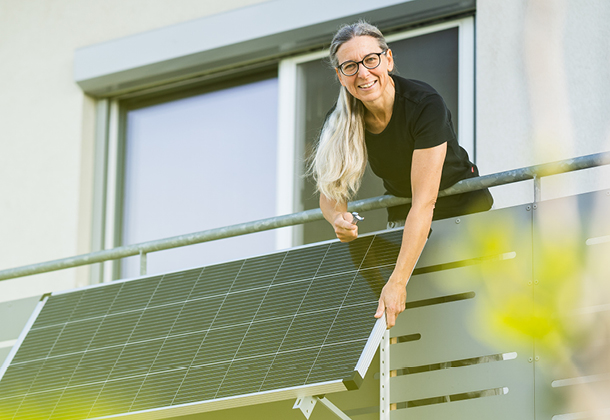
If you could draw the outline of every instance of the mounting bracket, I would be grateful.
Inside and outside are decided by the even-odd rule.
[[[317,402],[319,402],[325,406],[338,418],[342,420],[352,420],[336,406],[323,395],[321,396],[311,396],[299,398],[296,401],[292,409],[300,409],[307,420],[309,419],[314,408]]]

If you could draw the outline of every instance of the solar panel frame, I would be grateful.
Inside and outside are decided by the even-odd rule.
[[[351,378],[334,380],[296,386],[267,390],[245,394],[222,397],[211,400],[193,402],[131,412],[91,418],[92,420],[99,419],[125,417],[132,419],[158,419],[182,415],[198,413],[261,403],[348,390],[358,388],[372,360],[386,329],[385,316],[376,321],[372,330],[361,353]],[[76,292],[83,292],[93,289],[114,286],[119,287],[122,283],[135,282],[144,280],[161,282],[162,276],[171,276],[177,272],[169,272],[150,276],[118,280],[110,284],[99,284],[77,289],[67,290],[45,295],[31,316],[16,344],[0,369],[0,380],[1,380],[40,314],[49,298],[70,294]],[[309,244],[260,256],[267,257],[285,253],[284,259],[292,251],[317,247],[325,245],[329,248],[334,244],[338,244],[337,239],[314,244]],[[376,236],[389,231],[382,231],[360,236],[360,239],[370,238],[367,250],[362,256],[361,265],[366,260],[366,255]],[[320,277],[328,277],[341,273],[341,268],[327,268]],[[247,261],[235,259],[220,264],[238,263]],[[197,267],[179,271],[183,273],[203,268]],[[358,267],[354,272],[356,277],[360,271]],[[250,260],[260,257],[255,255],[246,260]],[[340,259],[332,265],[342,264]],[[77,312],[78,303],[73,310]],[[153,290],[150,298],[156,294]],[[195,281],[193,289],[198,285]],[[395,229],[402,232],[401,228]]]

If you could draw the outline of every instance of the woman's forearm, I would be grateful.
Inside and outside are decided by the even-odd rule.
[[[394,271],[389,281],[396,282],[405,287],[420,256],[426,242],[430,229],[434,207],[434,203],[430,202],[422,205],[413,206],[408,214],[405,224],[402,242],[399,254]]]
[[[328,198],[324,195],[320,193],[320,207],[325,219],[333,226],[334,222],[338,215],[347,211],[347,203],[338,203],[334,200]]]
[[[397,316],[406,308],[406,286],[426,242],[427,236],[430,228],[434,206],[433,201],[427,205],[423,206],[413,206],[409,212],[405,224],[402,242],[395,268],[393,272],[382,290],[379,300],[379,304],[374,317],[380,318],[385,312],[387,327],[390,328],[395,324]]]

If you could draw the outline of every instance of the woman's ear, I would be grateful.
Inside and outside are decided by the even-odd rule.
[[[388,72],[389,72],[393,71],[394,67],[394,61],[392,51],[391,49],[388,49],[386,53],[386,55],[388,62]]]
[[[344,82],[342,78],[342,74],[340,72],[338,68],[335,68],[336,74],[338,79],[342,86],[345,86]]]

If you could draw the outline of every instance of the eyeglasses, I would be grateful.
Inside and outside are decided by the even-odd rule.
[[[346,61],[338,66],[338,69],[346,76],[353,76],[358,72],[360,63],[366,68],[370,70],[376,68],[380,65],[381,61],[380,56],[386,54],[387,50],[380,53],[371,53],[367,55],[360,61]]]

